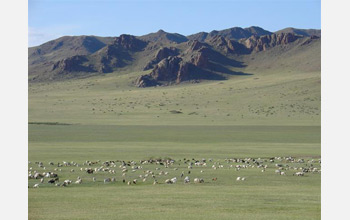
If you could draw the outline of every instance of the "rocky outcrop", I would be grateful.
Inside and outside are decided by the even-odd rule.
[[[300,38],[301,38],[301,36],[293,34],[294,33],[279,33],[281,34],[276,34],[260,36],[253,36],[243,41],[244,46],[247,48],[251,51],[265,51],[269,48],[279,45],[285,45],[293,42]]]
[[[180,66],[180,62],[183,60],[179,57],[175,56],[171,57],[169,57],[164,59],[157,64],[150,74],[152,77],[154,79],[158,81],[175,81],[177,78],[178,73]]]
[[[147,45],[147,43],[131,35],[120,35],[120,37],[116,37],[114,41],[110,44],[100,50],[95,54],[92,55],[92,59],[95,60],[95,69],[100,73],[106,73],[111,72],[117,68],[125,66],[132,59],[130,54],[136,52],[143,50]]]
[[[139,39],[134,36],[130,35],[123,34],[118,37],[117,36],[112,44],[118,47],[121,47],[127,50],[136,51],[142,50],[147,44],[146,42]]]
[[[226,54],[230,53],[239,54],[247,54],[248,52],[247,48],[242,44],[234,40],[231,40],[218,35],[213,37],[208,40],[208,43],[218,50],[223,52]]]
[[[190,78],[191,75],[189,69],[192,64],[188,62],[183,61],[183,59],[177,56],[171,56],[164,59],[159,62],[154,68],[150,74],[140,76],[136,81],[135,85],[139,87],[145,87],[157,85],[162,84],[167,84],[172,82],[179,83]]]
[[[59,74],[65,74],[71,72],[90,72],[94,71],[92,67],[91,69],[91,66],[84,66],[83,63],[89,60],[84,56],[77,55],[69,58],[64,59],[53,64],[52,69],[52,71],[56,71]]]
[[[151,75],[143,75],[139,77],[135,80],[135,85],[138,87],[142,88],[146,87],[155,86],[159,85],[159,84],[154,78],[153,79]]]
[[[174,56],[178,55],[178,52],[176,48],[172,47],[168,48],[169,47],[162,47],[164,48],[160,48],[156,53],[154,57],[151,61],[147,63],[143,70],[148,70],[153,68],[155,64],[156,64],[161,61],[161,60],[170,56]]]
[[[196,53],[192,55],[191,56],[190,62],[196,66],[198,67],[205,68],[208,66],[209,62],[208,58],[205,52],[202,52],[206,50],[201,50]]]

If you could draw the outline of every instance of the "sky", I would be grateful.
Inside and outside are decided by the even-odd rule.
[[[158,31],[160,28],[167,32],[188,35],[203,31],[209,32],[213,30],[220,30],[232,27],[243,27],[258,26],[270,31],[276,31],[288,27],[321,29],[321,0],[197,0],[85,0],[28,0],[28,46],[36,46],[65,35],[82,35],[115,36],[122,34],[130,34],[138,36]]]

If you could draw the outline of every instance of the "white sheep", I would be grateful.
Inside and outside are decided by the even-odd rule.
[[[177,182],[177,178],[175,177],[171,179],[172,183],[176,184],[175,183]]]
[[[195,178],[194,181],[194,183],[204,183],[204,180],[201,178]]]

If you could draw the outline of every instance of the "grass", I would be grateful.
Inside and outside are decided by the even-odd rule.
[[[205,82],[197,84],[183,84],[176,86],[140,89],[131,86],[134,78],[143,72],[124,74],[115,73],[83,79],[49,83],[29,83],[29,121],[34,123],[29,123],[29,166],[40,172],[52,170],[57,167],[47,164],[51,162],[74,161],[81,165],[80,167],[64,167],[58,172],[61,181],[67,179],[76,180],[77,176],[83,177],[83,184],[57,188],[44,182],[38,189],[31,188],[38,180],[28,180],[29,219],[171,219],[320,219],[321,174],[308,173],[303,177],[292,176],[293,171],[287,171],[287,176],[275,175],[274,163],[268,163],[269,167],[263,174],[257,167],[239,170],[229,169],[224,159],[230,158],[290,156],[309,159],[320,159],[320,72],[274,71],[258,72],[250,68],[248,76],[232,76],[230,80]],[[130,186],[122,183],[120,169],[115,167],[117,174],[96,173],[97,183],[92,183],[92,176],[78,170],[85,161],[128,160],[140,161],[152,157],[169,157],[176,160],[210,158],[223,164],[225,168],[214,170],[211,162],[207,168],[194,167],[189,177],[203,177],[206,183],[185,185],[181,182],[173,185],[160,184],[153,186],[151,180]],[[180,173],[188,170],[184,163],[173,167],[160,169],[169,172],[168,176],[159,176],[159,182],[163,183],[166,178],[179,177]],[[156,165],[145,165],[143,170],[127,173],[127,181],[136,178],[146,169],[155,170]],[[117,177],[117,183],[102,184],[103,177]],[[46,170],[35,165],[35,161],[43,161]],[[247,177],[247,181],[239,182],[235,180],[237,176]],[[295,166],[305,166],[305,164],[289,164]],[[210,181],[214,177],[218,178],[217,182]],[[321,166],[315,162],[314,167]]]
[[[277,156],[293,156],[307,158],[320,158],[320,126],[123,126],[101,125],[75,125],[67,126],[29,125],[29,159],[33,168],[41,172],[46,171],[34,165],[34,161],[42,161],[48,170],[52,170],[57,166],[49,166],[49,162],[73,161],[81,164],[87,160],[93,161],[120,160],[136,160],[163,157],[169,157],[179,160],[184,158],[211,158],[224,164],[225,168],[216,170],[211,169],[211,163],[205,168],[194,167],[190,178],[201,177],[207,181],[202,185],[185,185],[180,182],[174,185],[161,184],[154,186],[151,180],[131,186],[123,185],[120,169],[115,167],[117,174],[99,173],[90,175],[80,171],[80,167],[63,167],[59,173],[61,181],[68,179],[74,180],[79,176],[83,178],[83,184],[70,186],[66,188],[52,186],[46,182],[38,189],[29,188],[29,219],[45,219],[49,214],[54,219],[94,219],[113,218],[133,219],[141,217],[148,219],[159,219],[165,216],[169,219],[198,219],[203,218],[240,219],[320,219],[320,174],[309,174],[304,177],[291,176],[294,171],[287,171],[287,176],[274,175],[274,163],[268,164],[270,168],[264,173],[255,168],[239,170],[229,169],[224,158],[243,158],[247,156],[266,158]],[[178,170],[154,165],[145,166],[143,170],[128,174],[126,179],[131,181],[147,169],[154,170],[156,166],[169,173],[168,177],[156,177],[162,184],[166,178],[179,177],[181,172],[189,169],[181,163]],[[104,177],[117,177],[117,183],[103,184]],[[237,176],[247,176],[246,182],[234,181]],[[39,180],[29,180],[29,186],[34,185]],[[92,183],[92,176],[97,177],[98,183]],[[217,177],[219,181],[211,182],[212,177]],[[71,173],[71,168],[76,171]]]

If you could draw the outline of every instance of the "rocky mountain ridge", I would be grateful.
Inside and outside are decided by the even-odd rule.
[[[137,71],[148,71],[148,73],[141,75],[134,80],[134,84],[139,87],[175,84],[186,81],[217,80],[225,79],[229,75],[239,74],[231,69],[244,67],[243,63],[239,61],[239,56],[248,56],[254,53],[261,53],[275,47],[282,47],[295,43],[298,47],[321,40],[319,36],[315,35],[308,36],[297,34],[291,31],[272,33],[258,27],[249,28],[232,28],[221,31],[213,31],[209,33],[202,32],[194,35],[186,36],[178,34],[167,33],[163,30],[139,37],[125,34],[112,38],[105,38],[89,36],[73,37],[63,37],[33,48],[29,48],[29,74],[31,82],[39,81],[62,80],[70,78],[117,72],[122,69]]]

